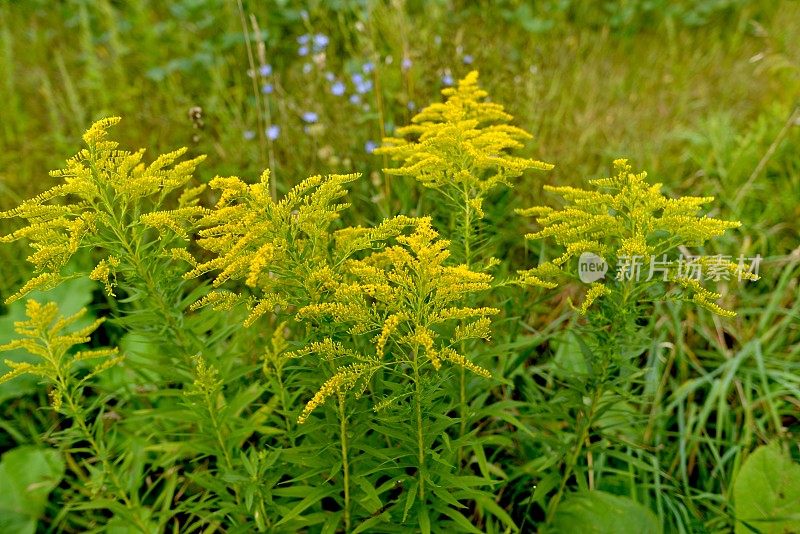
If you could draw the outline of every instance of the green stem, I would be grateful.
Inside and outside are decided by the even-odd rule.
[[[422,410],[421,406],[422,398],[418,360],[418,347],[415,347],[413,357],[413,365],[415,388],[415,399],[418,446],[418,461],[419,495],[422,506],[424,504],[425,494],[424,471],[425,450],[424,445],[422,421]]]
[[[221,432],[221,427],[217,419],[217,410],[209,392],[206,392],[204,396],[206,401],[206,404],[214,433],[218,443],[218,445],[223,454],[223,458],[225,461],[227,468],[232,471],[233,469],[233,464]]]
[[[552,519],[565,492],[568,481],[576,465],[582,451],[585,443],[589,436],[589,432],[594,422],[594,418],[596,414],[596,409],[602,394],[602,385],[598,385],[593,393],[590,406],[588,412],[582,420],[582,424],[575,447],[567,461],[565,471],[558,491],[548,507],[547,518],[548,523]]]
[[[345,532],[349,532],[351,527],[350,508],[350,477],[348,451],[347,428],[347,421],[345,409],[345,400],[344,395],[339,394],[339,401],[340,437],[343,469],[344,489],[344,497],[345,501],[344,506]]]
[[[463,191],[464,212],[463,213],[463,243],[464,263],[468,269],[471,264],[471,240],[472,214],[473,210],[470,201],[469,191],[466,187]],[[466,391],[466,370],[462,366],[460,369],[459,405],[460,417],[460,424],[459,437],[463,438],[466,433],[467,427],[467,415],[468,409]],[[458,462],[460,466],[463,459],[463,451],[461,445],[458,448]],[[462,353],[465,352],[465,347],[462,341]]]

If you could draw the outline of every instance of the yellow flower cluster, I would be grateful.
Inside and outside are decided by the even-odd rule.
[[[367,379],[381,367],[402,374],[408,365],[420,369],[428,365],[437,371],[444,360],[488,378],[489,372],[473,363],[453,347],[464,339],[490,338],[490,316],[498,313],[498,309],[464,307],[463,303],[473,294],[489,289],[492,278],[489,274],[475,272],[462,265],[448,265],[449,242],[441,239],[432,227],[430,218],[419,219],[413,233],[396,237],[396,244],[357,260],[350,260],[345,263],[346,275],[332,290],[329,302],[311,304],[300,309],[297,315],[302,319],[323,322],[332,320],[347,325],[351,336],[367,335],[370,339],[371,354],[359,354],[329,340],[319,346],[306,349],[303,354],[317,354],[330,360],[335,346],[335,356],[358,360],[356,364],[342,367],[323,387],[309,403],[301,416],[301,422],[328,397],[336,391],[350,389]],[[453,326],[452,321],[466,321]]]
[[[115,348],[83,350],[70,355],[72,347],[90,342],[90,335],[103,323],[103,319],[98,319],[83,327],[71,330],[70,327],[85,316],[85,309],[66,317],[60,315],[58,306],[53,302],[43,305],[33,300],[28,300],[26,308],[28,320],[15,322],[14,329],[20,337],[0,346],[0,352],[22,349],[33,355],[38,356],[42,361],[37,364],[7,360],[3,361],[11,370],[0,378],[0,384],[24,374],[29,374],[45,379],[53,387],[50,397],[53,408],[60,411],[64,396],[72,393],[66,389],[71,387],[76,364],[82,360],[100,359],[89,374],[82,378],[78,384],[82,384],[97,374],[119,363],[123,358]]]
[[[322,176],[313,176],[302,181],[277,202],[270,197],[269,172],[265,171],[257,184],[247,184],[237,177],[215,178],[210,183],[211,188],[219,192],[219,198],[214,209],[206,211],[199,221],[198,245],[214,254],[211,259],[198,263],[185,275],[188,279],[214,271],[213,285],[216,289],[194,304],[195,309],[209,304],[218,309],[229,309],[240,302],[246,302],[251,312],[245,324],[250,325],[260,317],[278,307],[298,306],[317,301],[335,282],[339,274],[334,267],[356,252],[377,246],[381,242],[401,232],[414,221],[407,217],[390,218],[374,228],[348,228],[334,232],[332,225],[348,205],[340,200],[347,193],[345,186],[358,178],[358,174]],[[229,281],[242,282],[254,290],[258,296],[250,297],[245,290],[232,291],[220,288]]]
[[[79,248],[104,249],[106,244],[123,241],[122,245],[130,245],[132,227],[141,229],[143,225],[179,227],[203,211],[189,201],[179,209],[159,215],[154,212],[167,194],[186,185],[203,156],[182,162],[176,162],[187,150],[183,149],[159,156],[150,166],[142,163],[144,151],[131,152],[119,150],[116,142],[107,140],[107,129],[119,122],[119,118],[113,117],[97,121],[82,137],[87,146],[67,161],[65,168],[49,173],[64,182],[8,211],[0,212],[0,219],[21,218],[27,222],[27,226],[1,238],[0,243],[26,239],[34,252],[26,259],[34,265],[34,277],[5,302],[10,303],[37,289],[50,289],[65,279],[64,268]],[[110,258],[93,272],[93,278],[104,282],[107,293],[112,294],[110,279],[113,273],[115,260]]]
[[[504,111],[503,105],[484,101],[488,94],[478,86],[478,71],[473,71],[459,81],[457,88],[447,88],[441,92],[448,99],[443,103],[435,103],[426,107],[413,117],[411,125],[397,129],[398,137],[384,138],[384,146],[376,150],[375,154],[384,154],[401,163],[401,167],[385,169],[386,174],[414,177],[425,186],[437,189],[454,200],[463,200],[452,195],[465,196],[477,213],[482,216],[481,201],[484,194],[498,184],[511,185],[511,179],[518,177],[527,169],[550,170],[552,165],[535,160],[509,155],[509,150],[523,148],[523,142],[533,137],[523,129],[506,124],[514,118]]]
[[[523,215],[535,217],[540,230],[526,235],[529,240],[552,238],[566,250],[563,254],[530,270],[520,271],[520,284],[554,288],[560,278],[567,276],[563,268],[571,260],[585,252],[591,252],[605,259],[609,265],[635,257],[662,257],[683,247],[702,245],[708,240],[721,235],[727,230],[739,227],[741,223],[697,215],[699,210],[712,201],[714,197],[683,197],[676,199],[668,198],[661,193],[661,184],[648,184],[645,172],[633,173],[626,159],[614,160],[615,176],[599,179],[589,181],[597,190],[587,190],[571,187],[544,186],[544,190],[559,194],[567,203],[562,209],[540,206],[517,211]],[[674,267],[666,277],[691,294],[691,301],[717,314],[728,316],[735,314],[711,302],[720,295],[706,290],[695,280],[688,282]],[[594,283],[587,293],[585,302],[578,308],[579,313],[586,314],[591,304],[601,297],[612,293],[607,283]],[[726,269],[751,281],[758,278],[751,273],[742,272],[742,266],[728,261]]]

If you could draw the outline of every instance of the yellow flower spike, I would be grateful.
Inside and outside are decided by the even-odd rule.
[[[379,358],[383,358],[386,344],[390,336],[403,319],[403,314],[397,313],[390,316],[384,323],[381,332],[376,341],[375,345],[377,354]]]
[[[180,149],[158,157],[151,165],[141,163],[144,151],[129,152],[117,149],[117,143],[107,140],[109,128],[121,121],[117,116],[95,122],[82,137],[87,146],[67,161],[65,167],[49,174],[64,182],[10,210],[0,213],[0,218],[21,218],[28,226],[0,238],[3,243],[25,239],[34,251],[27,259],[34,265],[34,276],[18,292],[7,299],[8,304],[37,289],[46,290],[56,286],[67,277],[62,274],[78,249],[105,250],[110,236],[129,241],[123,245],[129,246],[138,239],[132,235],[144,224],[185,237],[186,229],[204,211],[191,200],[203,189],[185,190],[184,204],[176,210],[161,211],[161,206],[167,195],[186,186],[202,157],[178,162],[187,149]],[[86,274],[104,283],[106,292],[112,295],[109,279],[113,265],[101,262]]]
[[[375,155],[387,155],[401,166],[384,169],[387,174],[401,176],[412,176],[424,186],[440,190],[446,195],[465,194],[466,200],[479,217],[483,216],[481,200],[488,191],[499,184],[511,186],[513,180],[529,169],[550,170],[554,166],[537,160],[511,156],[508,151],[521,148],[532,135],[522,129],[505,124],[514,119],[500,104],[484,101],[489,94],[478,86],[478,71],[472,71],[453,88],[442,90],[446,102],[430,104],[412,118],[412,124],[397,130],[398,137],[384,138],[383,146],[375,150]]]
[[[449,265],[448,242],[439,238],[428,217],[417,221],[410,234],[397,236],[392,244],[363,258],[345,263],[346,273],[326,302],[314,303],[299,310],[297,319],[342,324],[353,337],[368,333],[375,355],[341,354],[345,361],[354,359],[366,366],[378,365],[406,374],[408,366],[425,367],[431,372],[439,372],[446,361],[488,378],[489,373],[452,349],[451,345],[467,339],[487,339],[491,338],[490,317],[500,312],[494,308],[475,308],[462,305],[476,293],[489,288],[492,277],[487,274],[473,271],[464,265]],[[333,377],[322,386],[301,416],[301,422],[331,394],[351,390],[352,371],[342,371],[347,366],[338,363]],[[468,324],[449,327],[448,322],[470,320]],[[366,386],[360,382],[360,390]]]
[[[101,360],[92,366],[90,374],[81,379],[80,384],[123,360],[116,348],[95,349],[79,351],[72,355],[73,347],[89,342],[91,334],[103,323],[103,319],[97,319],[90,324],[76,330],[68,329],[86,314],[85,308],[70,316],[61,316],[58,306],[52,302],[43,305],[31,299],[26,304],[27,320],[14,323],[14,331],[22,337],[0,346],[0,352],[22,349],[39,358],[42,362],[37,364],[23,363],[5,360],[5,365],[12,369],[0,378],[0,384],[24,374],[29,374],[45,379],[53,389],[49,393],[53,409],[61,410],[64,397],[74,394],[73,387],[76,362],[87,360]]]
[[[550,238],[567,250],[562,255],[529,270],[519,272],[518,284],[554,288],[558,280],[570,277],[564,273],[574,258],[586,252],[591,252],[608,261],[638,258],[643,262],[642,269],[649,269],[649,258],[661,258],[684,246],[700,246],[707,241],[741,225],[739,221],[728,221],[697,214],[703,207],[713,201],[713,197],[694,197],[668,198],[661,193],[661,184],[649,184],[645,172],[635,173],[626,159],[616,159],[614,163],[614,176],[588,181],[595,189],[582,189],[571,187],[543,186],[546,191],[558,194],[566,202],[562,209],[543,206],[517,210],[518,214],[535,218],[539,230],[525,236],[531,240]],[[728,317],[733,313],[720,307],[712,302],[718,295],[702,288],[699,281],[680,278],[674,267],[666,267],[666,277],[691,294],[691,301],[717,314]],[[582,305],[576,310],[582,315],[586,314],[594,301],[601,296],[610,294],[612,282],[597,282],[591,286]],[[750,280],[757,279],[757,275],[749,272],[750,266],[728,263],[719,267],[732,275]],[[606,276],[609,281],[614,276]],[[571,275],[577,276],[577,270]]]
[[[593,283],[585,296],[583,302],[577,310],[580,315],[586,315],[590,306],[598,299],[603,296],[611,294],[611,290],[603,284],[599,283]]]
[[[463,355],[458,353],[454,350],[446,347],[439,352],[442,359],[449,361],[456,365],[464,368],[478,375],[486,378],[490,378],[491,374],[488,370],[473,363]]]
[[[298,424],[303,424],[314,410],[324,404],[327,399],[335,393],[343,393],[356,387],[359,381],[367,381],[378,368],[377,364],[359,363],[355,363],[340,369],[337,373],[327,380],[306,405],[298,418]]]
[[[204,261],[195,261],[193,267],[185,276],[190,278],[213,272],[212,284],[216,289],[229,284],[235,285],[224,301],[225,306],[232,306],[234,301],[246,303],[250,313],[244,324],[248,326],[277,306],[295,306],[300,318],[331,317],[335,320],[353,314],[354,310],[340,303],[318,303],[326,292],[344,290],[339,266],[347,263],[348,258],[356,253],[381,247],[384,242],[416,224],[413,219],[403,216],[387,220],[373,229],[347,228],[334,230],[333,226],[348,204],[341,200],[347,193],[346,186],[358,178],[356,174],[309,177],[292,188],[282,199],[272,200],[269,190],[270,173],[266,170],[257,184],[247,184],[237,177],[213,178],[209,187],[220,195],[214,209],[204,211],[199,220],[198,245],[211,253],[211,258]],[[375,298],[388,298],[384,287],[369,286]],[[214,297],[196,303],[195,307],[217,303]],[[240,281],[250,289],[242,290]]]

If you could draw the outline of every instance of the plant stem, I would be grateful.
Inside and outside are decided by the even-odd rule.
[[[232,471],[233,469],[233,464],[221,431],[220,425],[217,419],[217,409],[215,405],[216,403],[212,401],[211,395],[209,392],[205,392],[205,398],[207,407],[214,432],[219,447],[223,454],[223,458],[225,461],[227,468]]]
[[[548,523],[552,519],[563,496],[569,479],[572,474],[584,445],[589,436],[589,432],[594,421],[593,420],[596,414],[596,409],[602,394],[602,385],[597,385],[591,399],[591,404],[588,411],[582,421],[581,430],[576,441],[574,450],[567,460],[565,472],[563,476],[557,493],[548,506],[547,519]]]
[[[340,393],[339,398],[340,439],[343,469],[344,487],[344,509],[345,531],[349,532],[351,527],[350,508],[350,478],[348,452],[347,427],[347,421],[345,409],[345,396]]]
[[[470,203],[469,191],[466,187],[463,191],[464,212],[463,217],[463,243],[464,263],[468,269],[471,263],[471,243],[472,207]],[[466,371],[463,365],[460,369],[459,409],[460,411],[460,425],[459,438],[463,438],[467,429],[467,415],[468,409],[466,391]],[[460,467],[463,459],[463,454],[462,447],[458,446],[458,462]],[[465,347],[462,341],[462,353],[465,352]]]
[[[415,388],[415,395],[416,415],[418,446],[418,461],[419,467],[418,471],[419,483],[419,494],[421,505],[424,505],[425,494],[424,473],[424,445],[422,421],[422,411],[421,406],[422,398],[420,382],[420,378],[418,360],[418,347],[415,347],[413,357],[413,365]]]

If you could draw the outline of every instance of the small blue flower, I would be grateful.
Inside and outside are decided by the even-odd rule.
[[[349,97],[349,102],[352,104],[357,105],[361,103],[361,99],[360,95],[356,94],[354,94]]]
[[[311,111],[307,111],[302,114],[302,120],[307,123],[312,124],[317,122],[318,121],[318,117],[317,113]]]
[[[365,151],[369,154],[373,153],[376,148],[378,148],[378,144],[373,141],[370,140],[365,143],[364,147]]]
[[[262,94],[272,94],[274,90],[274,85],[270,83],[266,83],[262,85],[261,90]]]
[[[332,82],[335,80],[335,76],[334,73],[330,72],[326,72],[325,75],[326,80],[330,82]]]
[[[262,77],[267,77],[271,75],[273,71],[272,66],[268,64],[264,65],[260,65],[259,72]]]
[[[354,73],[351,78],[353,82],[356,86],[364,82],[364,76],[360,73]]]
[[[316,34],[313,38],[313,45],[315,52],[319,52],[325,49],[329,43],[329,39],[326,35],[322,34]]]
[[[336,96],[342,96],[345,92],[346,89],[344,83],[340,81],[337,81],[332,84],[331,89],[331,93]]]
[[[360,83],[356,83],[356,90],[359,94],[363,94],[367,93],[371,91],[373,87],[373,82],[370,80],[365,80]]]
[[[303,65],[302,70],[304,74],[308,74],[310,73],[312,69],[312,65],[310,63],[306,63],[304,64]]]
[[[297,39],[298,44],[303,45],[305,45],[309,43],[310,39],[310,35],[308,34],[304,34],[300,36]]]
[[[402,61],[401,66],[403,71],[407,71],[412,67],[413,63],[411,59],[407,57],[405,57]]]
[[[243,136],[245,140],[252,140],[255,138],[256,134],[253,130],[247,130],[243,132]]]
[[[441,79],[442,83],[446,86],[452,86],[454,82],[454,80],[451,74],[447,73],[443,75],[442,75]]]
[[[474,61],[474,57],[471,55],[468,54],[463,56],[462,60],[464,64],[469,65],[473,63]]]
[[[270,125],[266,130],[266,134],[268,138],[268,139],[273,141],[277,139],[280,133],[280,127],[277,125]]]
[[[298,48],[298,55],[301,56],[307,56],[309,52],[309,49],[307,45],[303,45]]]
[[[414,101],[412,100],[407,103],[407,108],[412,111],[416,109],[416,105]]]
[[[373,72],[375,67],[373,63],[368,61],[362,66],[362,71],[367,74],[369,74]]]

